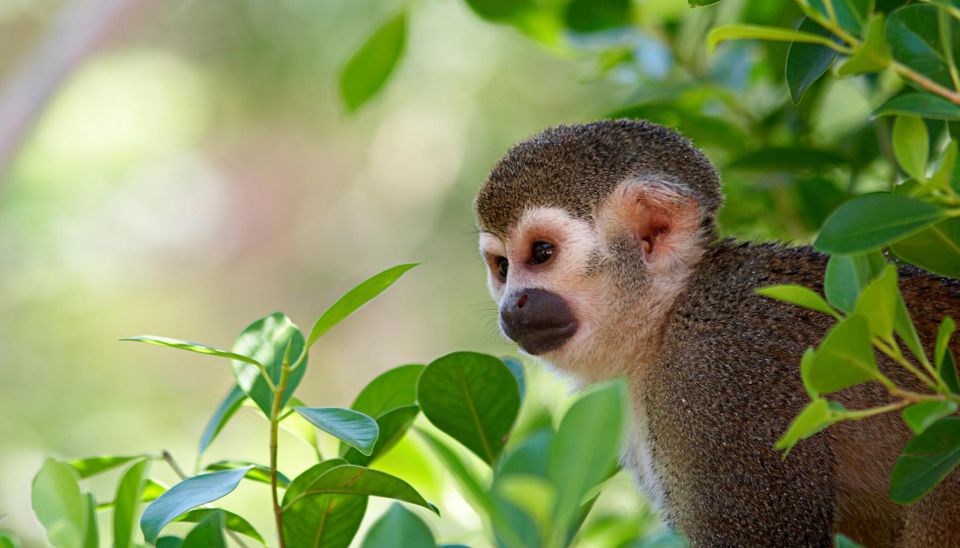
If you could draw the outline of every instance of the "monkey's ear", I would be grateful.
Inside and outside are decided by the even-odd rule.
[[[700,226],[700,206],[695,198],[679,191],[670,183],[643,181],[628,181],[620,185],[612,195],[607,205],[613,211],[608,211],[633,237],[649,262],[655,262],[683,260],[684,256],[700,245],[697,239]]]

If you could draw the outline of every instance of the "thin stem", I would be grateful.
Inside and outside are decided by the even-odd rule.
[[[855,410],[849,411],[843,416],[847,419],[860,420],[900,409],[906,406],[913,402],[902,400],[890,404],[879,407],[863,410]]]
[[[905,358],[899,350],[899,348],[895,349],[878,338],[874,338],[873,343],[880,351],[906,369],[923,382],[929,388],[934,391],[939,391],[939,387],[935,381],[922,371],[918,369]]]
[[[824,4],[827,14],[828,18],[831,23],[837,23],[837,18],[834,6],[833,5],[832,0],[824,0]]]
[[[270,467],[272,498],[279,544],[280,548],[285,548],[286,544],[283,529],[283,512],[278,493],[278,437],[280,418],[283,406],[283,397],[286,391],[289,376],[291,369],[288,356],[284,357],[282,364],[280,381],[274,393],[274,397],[270,420]]]

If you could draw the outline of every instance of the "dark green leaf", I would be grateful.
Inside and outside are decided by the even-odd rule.
[[[549,475],[557,491],[554,526],[563,529],[572,521],[586,493],[607,476],[608,472],[616,463],[619,456],[627,424],[626,410],[628,403],[625,383],[618,381],[600,385],[583,394],[565,413],[552,444],[549,457]],[[601,423],[604,428],[597,428]]]
[[[148,460],[144,458],[134,463],[124,474],[118,484],[114,502],[113,530],[114,546],[118,548],[128,548],[133,546],[133,533],[136,522],[136,517],[142,497],[149,464]]]
[[[182,546],[184,548],[226,548],[227,546],[224,538],[223,531],[225,524],[225,518],[223,512],[218,510],[214,510],[201,520],[188,534],[184,539]]]
[[[895,10],[889,15],[886,28],[886,34],[893,58],[908,67],[934,81],[949,88],[953,87],[949,71],[949,66],[942,49],[939,37],[937,7],[926,4],[914,4]]]
[[[246,394],[242,388],[234,385],[209,420],[205,428],[200,441],[198,452],[198,457],[202,456],[219,434],[226,424],[241,406],[243,402],[246,398]]]
[[[212,513],[217,512],[224,514],[226,529],[245,535],[263,544],[266,544],[263,538],[249,522],[244,518],[234,513],[220,509],[210,508],[198,508],[190,511],[180,516],[174,521],[181,522],[199,523]]]
[[[941,419],[928,427],[908,444],[896,462],[891,478],[889,492],[891,500],[900,504],[908,504],[920,499],[955,469],[960,462],[960,418],[949,417]]]
[[[928,119],[935,119],[951,121],[960,121],[960,107],[947,100],[926,92],[912,92],[899,95],[889,100],[875,110],[872,115],[876,117],[895,115],[908,115],[917,116]]]
[[[347,548],[359,529],[367,507],[368,497],[360,495],[322,495],[300,498],[294,502],[312,482],[332,468],[347,463],[342,459],[331,459],[313,466],[296,478],[285,492],[283,500],[284,510],[284,533],[289,546],[317,548]]]
[[[203,474],[189,478],[175,485],[154,501],[144,510],[140,523],[145,539],[149,542],[155,541],[163,527],[187,511],[220,498],[233,491],[249,470],[249,467]]]
[[[339,88],[341,97],[348,112],[355,112],[377,94],[387,82],[403,53],[406,43],[407,13],[403,11],[388,20],[368,38],[365,42],[353,55],[340,72],[339,79]],[[315,340],[311,335],[311,341]]]
[[[836,534],[834,538],[834,548],[863,548],[862,546],[850,539],[846,536],[842,534]]]
[[[290,319],[281,313],[277,312],[258,320],[245,328],[234,344],[233,349],[236,353],[251,356],[264,365],[275,386],[279,383],[284,357],[289,346],[291,360],[305,351],[303,335]],[[233,366],[237,383],[266,416],[270,415],[273,402],[272,390],[262,376],[258,368],[248,363],[234,361]],[[306,369],[308,357],[304,356],[302,364],[288,375],[288,385],[282,402],[285,406],[301,381]]]
[[[894,325],[894,331],[918,359],[922,359],[921,356],[925,357],[923,345],[916,330],[902,295],[899,295],[897,300]]]
[[[145,455],[130,455],[126,456],[100,456],[74,460],[66,463],[75,470],[81,479],[85,479],[108,471],[138,459],[145,457]]]
[[[419,264],[417,263],[399,265],[388,269],[375,275],[356,286],[345,294],[322,314],[311,329],[308,341],[308,348],[312,346],[316,341],[341,321],[375,298],[392,285],[405,273]]]
[[[838,309],[848,313],[853,311],[858,297],[863,288],[869,284],[870,280],[880,273],[886,264],[881,254],[877,253],[858,255],[832,255],[827,266],[824,282],[824,293],[829,303]]]
[[[47,532],[47,539],[52,546],[70,548],[78,548],[84,544],[88,501],[80,489],[77,472],[70,466],[48,457],[32,483],[32,507],[37,518]]]
[[[489,464],[493,464],[502,450],[519,411],[520,397],[518,384],[510,369],[499,359],[489,355],[467,352],[457,352],[440,358],[431,363],[421,374],[418,385],[418,400],[425,415],[434,425],[464,445]]]
[[[885,15],[877,14],[869,21],[865,40],[851,57],[838,68],[838,75],[843,76],[880,71],[889,65],[891,56],[885,34]]]
[[[403,480],[387,473],[355,465],[346,464],[333,467],[319,476],[299,495],[291,500],[291,504],[308,497],[329,494],[346,494],[384,497],[411,503],[427,508],[439,515],[439,511],[431,504],[426,501],[416,490]]]
[[[294,410],[316,427],[341,440],[366,455],[370,456],[379,436],[379,427],[376,421],[363,413],[351,409],[339,408],[314,408],[298,407]]]
[[[778,285],[760,288],[755,291],[757,294],[806,308],[812,310],[832,315],[836,314],[832,307],[818,294],[809,288],[797,285]]]
[[[251,462],[247,461],[231,460],[221,460],[207,465],[204,471],[214,471],[231,470],[239,468],[248,468],[249,470],[244,478],[267,484],[271,484],[271,476],[269,467]],[[286,487],[291,482],[284,474],[278,471],[277,474],[277,482],[280,487]]]
[[[919,434],[936,421],[942,418],[956,413],[958,407],[956,402],[947,400],[941,401],[927,401],[914,404],[906,408],[902,413],[904,420],[915,434]]]
[[[394,503],[371,527],[360,547],[365,548],[435,548],[436,544],[433,534],[429,528],[417,515],[406,509],[398,503]]]
[[[565,14],[565,23],[569,29],[576,32],[587,33],[619,28],[630,26],[632,22],[632,0],[572,0],[567,6]]]
[[[827,71],[837,55],[836,51],[823,45],[797,42],[792,42],[789,47],[785,64],[785,72],[787,84],[793,101],[798,103],[807,89]],[[804,18],[798,27],[799,31],[822,35],[829,38],[832,34],[808,18]]]
[[[876,193],[862,196],[846,202],[829,217],[814,243],[815,247],[823,252],[842,254],[854,254],[877,250],[886,245],[897,241],[916,233],[946,217],[946,211],[933,204],[890,193]]]
[[[800,441],[816,434],[843,419],[845,410],[839,403],[817,398],[809,404],[791,423],[788,429],[776,443],[774,447],[787,453]]]
[[[688,0],[688,4],[693,7],[697,7],[711,5],[719,2],[722,0]]]
[[[183,544],[183,539],[173,536],[165,536],[159,538],[156,543],[156,548],[181,548]]]
[[[358,395],[353,403],[352,408],[371,417],[378,418],[387,412],[400,407],[406,407],[417,403],[416,392],[417,382],[425,366],[420,364],[411,364],[397,367],[384,372],[368,384]]]
[[[366,455],[344,443],[341,444],[341,453],[349,463],[366,466],[391,449],[407,432],[420,412],[419,407],[414,405],[392,409],[376,419],[379,430],[379,435],[371,453]]]
[[[816,169],[821,169],[828,166],[845,164],[847,159],[831,151],[801,147],[770,147],[756,151],[750,152],[731,161],[728,165],[728,169],[756,171],[785,172],[793,173],[797,171]]]
[[[891,245],[891,251],[904,260],[940,275],[956,278],[960,278],[960,218],[952,218],[940,222]]]
[[[877,375],[877,367],[872,346],[868,321],[862,316],[858,314],[848,317],[834,326],[820,345],[805,378],[804,383],[820,394],[829,394],[860,383],[874,379]]]
[[[504,22],[512,20],[522,16],[536,7],[532,0],[466,0],[466,4],[480,17],[494,22]]]
[[[960,379],[958,379],[958,375],[955,358],[952,350],[948,349],[938,370],[939,376],[950,391],[954,394],[960,394]]]

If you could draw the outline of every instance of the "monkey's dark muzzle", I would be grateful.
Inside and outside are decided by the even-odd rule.
[[[503,331],[512,340],[518,343],[523,350],[530,354],[536,355],[558,349],[575,334],[578,326],[576,319],[565,300],[555,293],[541,289],[528,289],[515,292],[505,298],[500,309],[500,320]]]

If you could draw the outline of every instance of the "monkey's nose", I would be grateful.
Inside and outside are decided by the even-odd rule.
[[[504,300],[500,310],[500,318],[503,331],[511,339],[519,344],[524,351],[535,355],[558,349],[576,332],[578,325],[575,317],[566,301],[556,293],[542,289],[525,289],[507,296]]]

